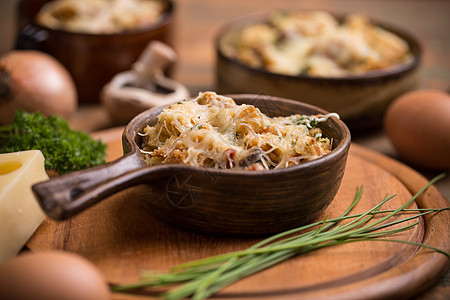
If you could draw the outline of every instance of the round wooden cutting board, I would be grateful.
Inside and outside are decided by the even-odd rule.
[[[431,250],[401,243],[371,241],[345,244],[305,254],[237,282],[217,294],[214,298],[245,299],[330,299],[357,299],[406,298],[416,295],[436,282],[447,270],[450,261],[446,256]],[[142,200],[136,197],[137,186],[118,193],[71,219],[59,222],[46,219],[26,245],[34,252],[51,249],[62,249],[83,255],[99,267],[110,283],[130,283],[138,280],[140,269],[167,270],[177,264],[195,259],[248,247],[259,239],[206,236],[171,226],[155,218]],[[354,209],[353,213],[363,212],[371,208],[388,195],[398,194],[384,208],[397,208],[407,201],[427,183],[426,179],[408,167],[392,159],[357,145],[352,144],[344,178],[338,194],[320,219],[338,216],[349,206],[359,185],[364,187],[363,197]],[[450,221],[450,210],[426,218],[411,230],[395,237],[399,239],[423,243],[450,251],[449,227]],[[95,134],[109,144],[108,159],[112,160],[122,155],[121,142],[122,129],[118,128]],[[416,200],[416,205],[425,208],[441,208],[450,205],[433,185]],[[114,294],[112,299],[151,299],[155,297],[155,293],[143,291],[140,296],[124,294]]]

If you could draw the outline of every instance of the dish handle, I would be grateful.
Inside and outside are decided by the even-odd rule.
[[[48,31],[44,29],[34,26],[30,24],[27,24],[18,31],[15,43],[15,49],[20,50],[42,50],[42,44],[48,37]]]
[[[114,161],[106,164],[83,170],[70,173],[53,178],[44,182],[38,183],[32,186],[32,190],[45,214],[54,219],[60,220],[69,218],[100,201],[108,196],[125,188],[134,184],[132,182],[124,184],[119,184],[114,180],[120,176],[145,167],[145,163],[141,159],[138,154],[133,152]]]

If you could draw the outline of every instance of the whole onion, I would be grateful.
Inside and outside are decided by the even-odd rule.
[[[75,85],[71,76],[61,63],[51,56],[42,52],[31,50],[14,50],[0,57],[0,124],[7,124],[12,123],[16,110],[20,109],[30,112],[38,111],[46,116],[51,115],[57,115],[67,118],[76,110],[77,104],[77,95]]]

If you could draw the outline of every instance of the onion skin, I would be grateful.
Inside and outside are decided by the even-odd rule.
[[[58,115],[68,119],[77,108],[77,94],[75,85],[71,76],[64,66],[51,56],[42,52],[31,50],[15,50],[3,55],[0,59],[0,124],[8,124],[12,123],[17,109],[22,109],[28,112],[40,111],[44,116],[54,115]]]

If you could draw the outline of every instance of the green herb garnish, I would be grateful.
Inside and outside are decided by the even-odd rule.
[[[348,215],[362,196],[363,188],[358,188],[353,201],[349,208],[338,218],[329,219],[286,231],[263,240],[244,250],[223,254],[189,262],[176,266],[168,273],[156,273],[152,271],[142,271],[141,281],[134,284],[118,285],[112,287],[113,291],[122,292],[147,287],[161,287],[177,285],[174,289],[161,293],[162,298],[174,300],[189,297],[196,299],[204,299],[209,297],[232,283],[301,254],[327,247],[351,242],[368,241],[399,242],[432,249],[445,255],[450,256],[448,252],[434,247],[410,241],[385,238],[413,228],[419,223],[422,216],[450,209],[450,207],[439,209],[406,209],[412,202],[433,183],[442,178],[445,174],[441,174],[432,180],[407,202],[397,209],[393,210],[381,210],[382,205],[396,196],[385,197],[379,204],[362,214]],[[416,222],[393,229],[389,227],[418,218]],[[400,213],[406,214],[405,218],[394,220],[390,219]],[[345,224],[337,224],[344,220],[350,220]],[[319,228],[305,232],[304,231],[315,227]],[[372,221],[375,216],[380,217]]]
[[[191,126],[191,130],[200,130],[201,129],[203,125],[201,124],[198,124],[194,125],[192,128]]]
[[[310,130],[318,126],[319,122],[319,121],[316,117],[312,116],[304,115],[302,115],[296,118],[293,118],[289,121],[294,125],[302,125],[306,126],[307,129]]]
[[[86,133],[71,130],[66,120],[57,116],[50,116],[47,118],[38,112],[33,113],[29,113],[19,110],[16,114],[13,124],[0,127],[0,153],[15,152],[29,150],[40,150],[43,154],[45,158],[45,170],[55,170],[59,175],[105,163],[106,150],[106,146],[103,142],[94,140]]]

